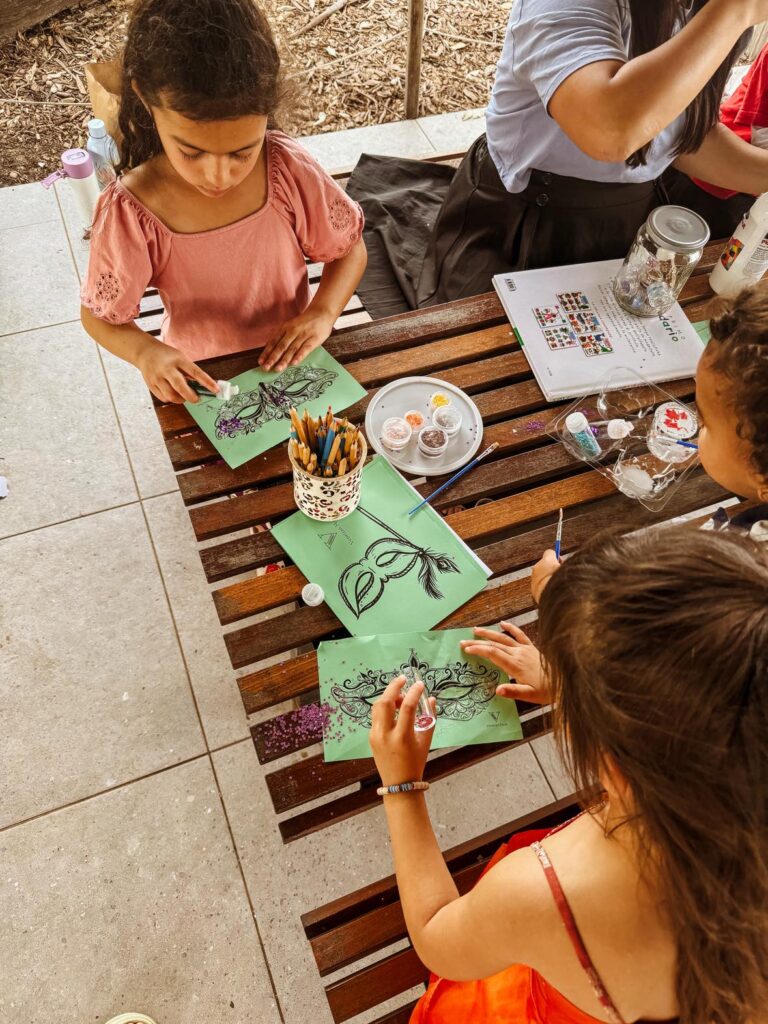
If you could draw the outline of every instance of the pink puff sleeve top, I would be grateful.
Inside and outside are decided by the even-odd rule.
[[[98,202],[93,224],[88,272],[81,291],[81,302],[97,317],[113,324],[129,323],[138,316],[140,300],[146,288],[156,287],[166,310],[160,338],[196,360],[262,346],[277,336],[286,321],[304,311],[311,300],[305,259],[326,264],[345,256],[362,236],[363,211],[298,143],[274,130],[266,134],[268,194],[263,208],[232,224],[204,232],[185,234],[172,231],[118,180],[104,191]]]

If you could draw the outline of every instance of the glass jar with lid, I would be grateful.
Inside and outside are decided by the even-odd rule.
[[[614,295],[623,309],[638,316],[653,317],[663,314],[675,303],[682,289],[701,257],[710,233],[707,223],[695,212],[681,206],[661,206],[652,211],[644,225],[640,228],[629,252],[614,281]]]

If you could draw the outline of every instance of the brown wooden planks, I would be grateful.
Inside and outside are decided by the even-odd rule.
[[[296,815],[280,822],[279,828],[285,842],[293,841],[326,827],[331,823],[351,817],[374,806],[381,799],[376,795],[375,774],[359,789]],[[445,777],[467,766],[492,757],[510,745],[491,745],[476,747],[466,747],[429,762],[424,777],[432,781]],[[548,716],[540,715],[522,721],[524,740],[518,742],[526,742],[536,736],[545,734],[550,728]]]
[[[428,980],[429,973],[410,947],[402,952],[393,954],[351,976],[327,987],[326,992],[330,1009],[335,1022],[339,1024],[399,993],[407,991],[415,986]]]

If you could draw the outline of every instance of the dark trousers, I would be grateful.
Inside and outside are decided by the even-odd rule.
[[[525,191],[511,194],[504,186],[487,148],[485,136],[480,136],[472,146],[456,172],[434,226],[418,282],[417,297],[420,308],[491,290],[491,276],[511,271],[625,257],[637,231],[651,210],[667,201],[661,185],[652,181],[639,184],[592,182],[534,170]]]

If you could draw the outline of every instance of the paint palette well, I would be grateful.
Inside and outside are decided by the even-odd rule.
[[[380,389],[368,405],[365,422],[365,431],[370,446],[401,471],[416,476],[437,476],[455,472],[473,458],[481,445],[483,430],[482,418],[477,407],[468,395],[455,386],[437,378],[414,376],[399,379]],[[381,442],[381,432],[384,422],[391,417],[404,415],[406,411],[417,410],[423,412],[427,424],[431,423],[430,397],[436,390],[451,396],[451,406],[462,415],[462,425],[456,436],[450,439],[447,449],[440,457],[427,457],[419,450],[416,430],[407,448],[393,453]]]

